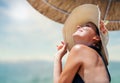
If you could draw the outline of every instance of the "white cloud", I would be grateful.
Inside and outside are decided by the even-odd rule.
[[[26,59],[24,60],[31,59],[29,60],[40,59],[47,60],[52,58],[54,56],[51,56],[55,53],[56,47],[54,46],[59,43],[58,41],[62,39],[62,32],[61,34],[62,25],[59,24],[52,21],[44,16],[40,14],[31,7],[28,3],[24,1],[24,3],[21,1],[11,0],[10,4],[7,0],[6,1],[10,6],[9,10],[2,10],[2,12],[10,18],[10,23],[6,24],[4,28],[3,27],[6,36],[3,39],[1,44],[0,45],[0,60],[4,61],[11,60],[9,61],[21,60]],[[22,17],[21,18],[21,13],[24,16]],[[24,9],[24,13],[22,13],[23,10],[21,9]],[[25,6],[21,8],[20,8],[21,6]],[[44,55],[45,56],[40,56],[40,55]],[[36,57],[38,58],[34,58],[34,56]],[[6,57],[3,57],[4,56]]]
[[[11,0],[7,1],[9,0],[4,0],[4,3],[8,5],[9,8],[4,8],[4,11],[2,8],[2,12],[3,12],[12,18],[12,19],[17,20],[24,20],[28,18],[29,16],[30,18],[29,8],[27,4],[27,1],[25,0],[16,0],[18,1],[14,0]]]
[[[11,20],[10,24],[7,25],[6,30],[8,32],[18,32],[26,34],[30,33],[30,34],[38,31],[46,33],[48,30],[50,34],[51,32],[51,34],[54,33],[54,29],[56,29],[53,27],[60,28],[58,27],[62,25],[56,23],[42,15],[33,8],[30,5],[26,0],[21,0],[15,1],[17,0],[11,0],[10,4],[8,1],[5,1],[11,5],[10,6],[9,10],[4,10],[3,12],[5,13],[6,11],[6,14],[11,18],[10,22]]]
[[[12,19],[17,20],[21,21],[20,20],[22,21],[25,20],[30,17],[29,11],[27,5],[26,5],[23,3],[24,4],[20,3],[15,3],[11,5],[11,10],[10,8],[9,15],[10,15]]]

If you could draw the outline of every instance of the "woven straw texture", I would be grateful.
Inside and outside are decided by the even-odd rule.
[[[109,22],[106,26],[109,31],[113,31],[120,30],[120,0],[27,0],[31,5],[33,7],[42,14],[51,19],[55,21],[56,22],[64,24],[64,23],[66,19],[74,8],[80,5],[85,4],[95,4],[99,6],[101,13],[101,19],[106,20],[110,21]]]

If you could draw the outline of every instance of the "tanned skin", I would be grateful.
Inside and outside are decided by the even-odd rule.
[[[74,42],[76,43],[72,48],[69,53],[68,56],[67,60],[63,69],[62,68],[62,59],[65,54],[66,54],[67,50],[68,43],[61,42],[61,44],[57,46],[58,51],[55,56],[54,59],[54,83],[72,83],[74,76],[78,73],[84,81],[86,83],[109,83],[109,78],[103,61],[100,55],[93,49],[88,46],[94,45],[94,43],[100,41],[100,38],[96,33],[93,27],[95,26],[91,23],[86,23],[86,25],[84,26],[77,25],[78,29],[73,35]],[[102,22],[102,27],[104,27]]]

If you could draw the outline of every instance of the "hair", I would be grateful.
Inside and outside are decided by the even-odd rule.
[[[102,43],[101,40],[100,40],[96,42],[95,45],[101,52]],[[100,35],[97,27],[96,29],[96,33],[100,38]]]
[[[102,45],[101,40],[99,41],[95,43],[94,42],[94,46],[100,50],[101,52]]]
[[[94,43],[94,46],[100,50],[101,52],[102,45],[101,40],[99,41]],[[100,38],[100,36],[98,28],[94,23],[90,22],[91,23],[96,27],[94,28],[93,28],[96,33],[96,36],[97,34]]]

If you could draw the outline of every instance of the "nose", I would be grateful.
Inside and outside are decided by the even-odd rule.
[[[80,24],[79,26],[78,24],[77,29],[81,28]]]

